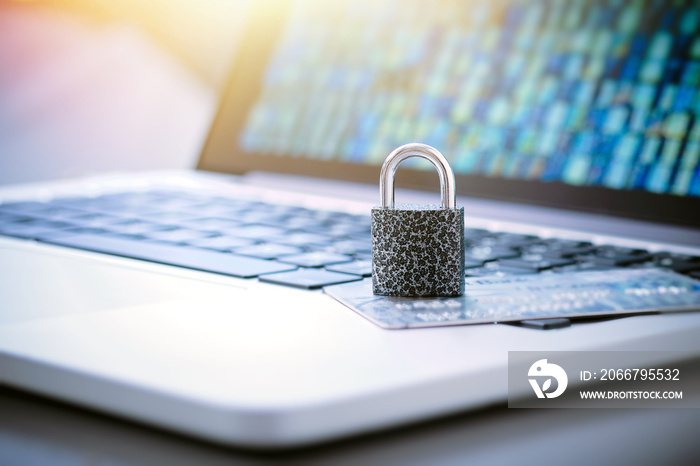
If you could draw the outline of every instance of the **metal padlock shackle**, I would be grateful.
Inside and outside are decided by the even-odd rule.
[[[427,160],[433,164],[439,174],[442,205],[443,209],[454,209],[456,205],[455,181],[454,174],[446,158],[436,149],[428,145],[420,143],[410,143],[399,147],[389,154],[382,166],[380,174],[380,198],[381,208],[394,209],[394,180],[396,172],[400,163],[409,158],[414,157],[419,157]]]

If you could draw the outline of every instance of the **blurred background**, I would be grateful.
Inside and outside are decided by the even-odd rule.
[[[34,0],[0,0],[0,185],[88,175],[103,172],[193,167],[206,135],[249,0]]]

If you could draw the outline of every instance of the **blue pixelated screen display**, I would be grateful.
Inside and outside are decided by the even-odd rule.
[[[558,181],[576,186],[597,186],[620,190],[638,190],[682,196],[700,196],[700,1],[534,1],[422,1],[398,0],[310,1],[297,2],[265,72],[261,91],[247,117],[237,143],[243,150],[273,157],[291,157],[379,165],[393,148],[413,140],[433,145],[446,155],[457,174],[539,181]]]

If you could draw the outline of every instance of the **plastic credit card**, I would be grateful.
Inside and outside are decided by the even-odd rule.
[[[410,298],[375,296],[372,292],[372,279],[324,288],[326,293],[381,327],[393,329],[490,323],[550,318],[623,315],[665,312],[700,311],[700,281],[665,270],[652,268],[648,269],[628,269],[560,274],[542,274],[470,278],[466,280],[466,293],[458,298]]]

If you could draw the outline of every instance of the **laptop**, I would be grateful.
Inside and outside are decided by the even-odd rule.
[[[685,280],[700,279],[700,32],[697,6],[668,3],[490,1],[458,2],[351,1],[252,2],[224,94],[196,170],[101,177],[3,188],[0,192],[0,382],[9,386],[213,442],[255,448],[281,448],[311,444],[505,402],[508,396],[508,351],[679,351],[690,357],[700,357],[699,312],[653,313],[595,320],[571,318],[552,330],[545,320],[524,317],[507,322],[388,330],[332,296],[340,290],[372,281],[370,208],[379,203],[379,167],[391,150],[410,141],[432,145],[445,155],[456,173],[457,204],[465,208],[466,297],[475,278],[534,277],[580,277],[592,273],[654,270]],[[439,203],[438,179],[430,167],[410,159],[398,169],[396,196],[399,203]]]

